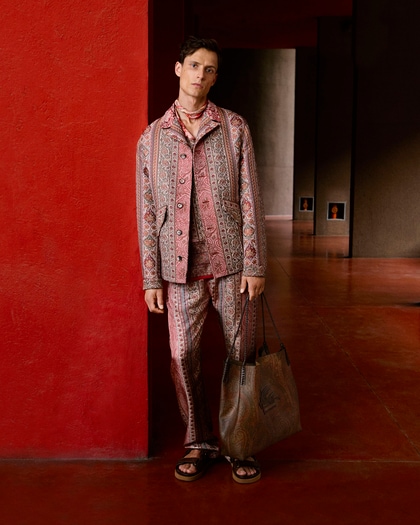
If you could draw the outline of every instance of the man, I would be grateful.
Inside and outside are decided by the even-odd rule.
[[[172,360],[171,369],[181,413],[187,428],[185,440],[186,454],[176,465],[175,475],[179,480],[192,481],[202,476],[210,462],[219,454],[217,440],[212,432],[211,417],[204,393],[200,367],[200,339],[210,300],[215,306],[221,321],[227,349],[232,348],[246,294],[250,298],[251,322],[246,330],[242,329],[234,344],[237,359],[254,340],[256,298],[263,292],[265,283],[266,253],[263,207],[259,192],[253,148],[249,128],[243,118],[232,112],[215,106],[207,97],[210,89],[216,83],[220,54],[219,48],[215,40],[190,37],[182,44],[179,60],[175,66],[175,73],[179,78],[179,95],[172,107],[159,119],[149,125],[139,140],[137,162],[137,198],[140,250],[146,303],[150,312],[162,314],[165,302],[163,280],[168,283],[166,300]],[[231,458],[234,479],[240,483],[252,483],[260,478],[260,468],[254,457],[242,462]]]

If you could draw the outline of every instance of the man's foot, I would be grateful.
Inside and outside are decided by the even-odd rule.
[[[241,460],[229,458],[232,466],[232,476],[234,480],[238,483],[243,484],[248,484],[253,483],[257,481],[261,478],[261,469],[259,464],[254,457],[249,457],[245,460]]]
[[[212,460],[212,451],[200,449],[189,449],[182,459],[178,460],[175,470],[175,476],[178,480],[187,481],[195,481],[203,476]]]

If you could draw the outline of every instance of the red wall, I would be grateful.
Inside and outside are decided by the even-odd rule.
[[[140,284],[135,216],[135,145],[147,119],[147,0],[45,0],[21,0],[2,7],[0,14],[1,30],[2,75],[0,95],[1,140],[0,167],[0,335],[1,353],[0,376],[0,457],[42,457],[129,458],[146,456],[148,432],[146,338],[147,328]]]

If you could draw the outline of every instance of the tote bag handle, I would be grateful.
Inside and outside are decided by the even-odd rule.
[[[261,296],[262,326],[263,324],[263,342],[261,347],[259,350],[259,356],[270,354],[266,340],[265,319],[264,313],[265,307],[268,312],[275,332],[278,339],[280,343],[280,349],[285,352],[286,360],[288,365],[290,365],[290,362],[286,348],[281,338],[275,323],[273,316],[269,307],[267,299],[264,293],[262,293]]]
[[[261,295],[261,305],[263,332],[263,343],[259,350],[255,352],[255,362],[257,358],[270,353],[266,339],[266,330],[264,310],[267,309],[270,319],[277,337],[280,343],[280,351],[284,351],[286,359],[287,365],[290,366],[290,360],[285,346],[281,338],[268,304],[267,298],[263,292]],[[241,315],[237,330],[236,330],[232,346],[225,360],[222,378],[223,382],[227,384],[230,361],[233,355],[236,340],[243,322],[246,313],[245,323],[248,324],[248,318],[249,296],[247,296]],[[245,384],[246,374],[246,362],[248,354],[247,350],[245,350],[241,368],[240,381],[241,385]],[[245,335],[248,334],[246,330]],[[246,347],[246,340],[245,342],[245,349]]]

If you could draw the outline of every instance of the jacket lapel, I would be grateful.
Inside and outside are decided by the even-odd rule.
[[[209,100],[207,107],[203,116],[203,120],[198,133],[197,138],[197,142],[203,137],[211,131],[220,125],[221,119],[218,111],[216,106]]]
[[[173,104],[165,113],[162,119],[162,128],[166,130],[169,135],[170,136],[177,141],[187,143],[187,140],[177,117],[175,111],[175,107]]]

